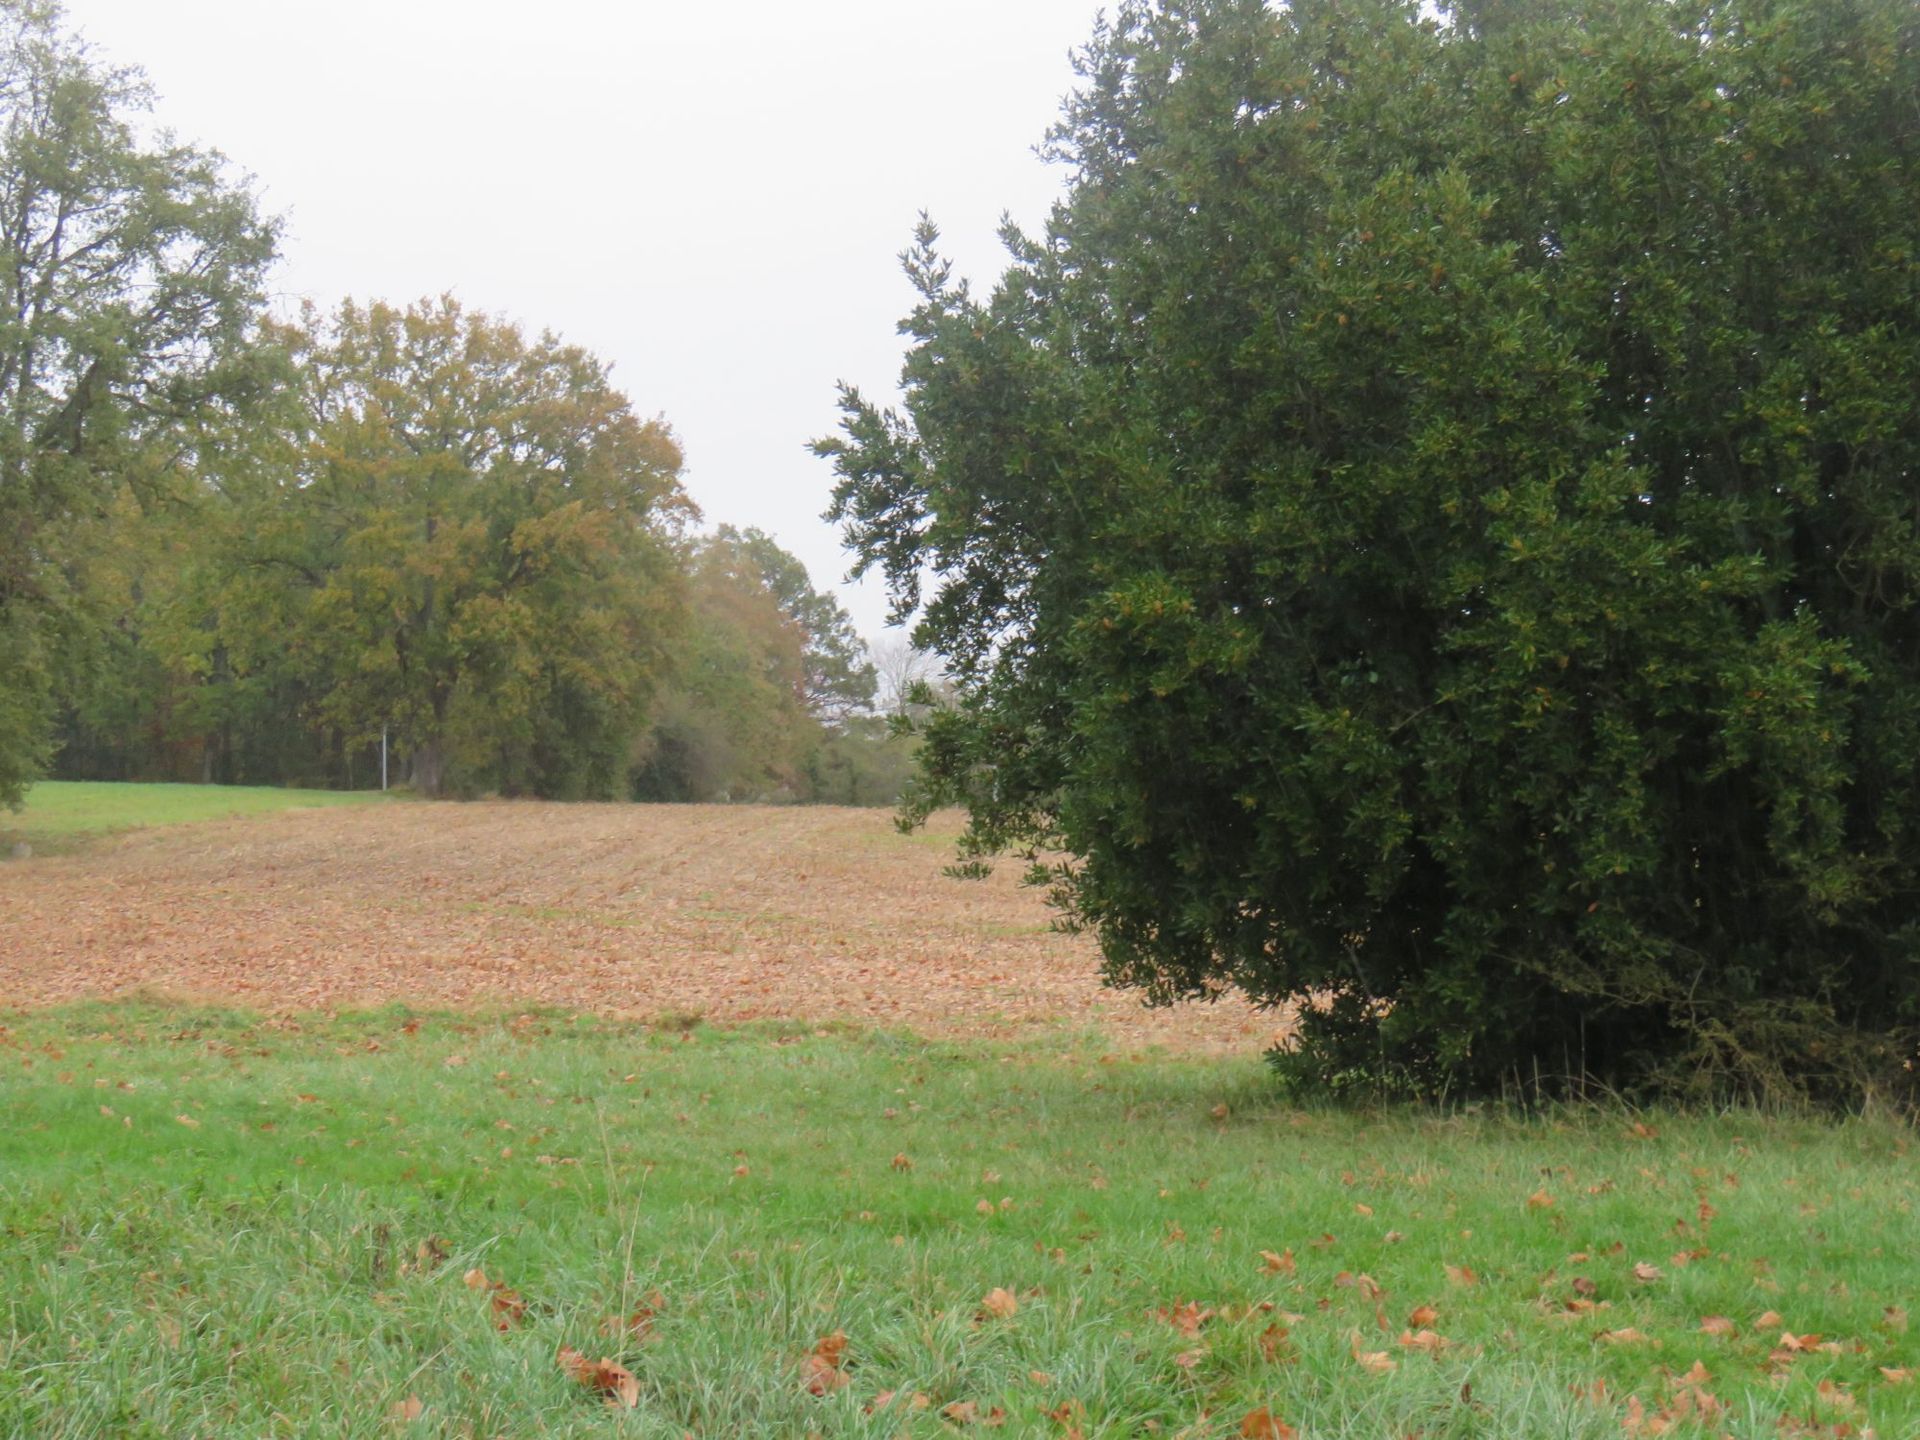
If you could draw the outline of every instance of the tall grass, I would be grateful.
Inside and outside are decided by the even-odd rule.
[[[0,1060],[0,1434],[25,1436],[520,1435],[896,1436],[987,1429],[1056,1436],[1233,1435],[1261,1408],[1310,1437],[1615,1437],[1676,1404],[1686,1371],[1722,1411],[1675,1435],[1920,1434],[1915,1339],[1901,1327],[1920,1252],[1912,1137],[1891,1125],[1756,1116],[1330,1114],[1290,1108],[1252,1062],[1114,1058],[1090,1043],[986,1050],[855,1031],[659,1031],[548,1016],[482,1022],[396,1013],[274,1022],[230,1013],[95,1006],[14,1018]],[[636,1381],[638,1404],[616,1409],[555,1362],[561,1346],[624,1364]],[[848,1347],[819,1396],[808,1391],[806,1356],[836,1331]]]

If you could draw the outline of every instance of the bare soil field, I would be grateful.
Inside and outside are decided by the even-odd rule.
[[[1132,996],[1102,989],[1093,942],[1052,932],[1049,909],[1008,864],[986,882],[945,878],[955,822],[903,837],[884,811],[806,807],[564,805],[490,802],[396,804],[167,827],[104,841],[79,854],[17,862],[0,871],[0,1004],[27,1007],[134,993],[223,1001],[274,1010],[406,1003],[424,1008],[544,1005],[639,1018],[854,1020],[938,1034],[1004,1034],[1050,1025],[1098,1029],[1120,1045],[1212,1050],[1265,1048],[1276,1021],[1235,1000],[1149,1012]]]

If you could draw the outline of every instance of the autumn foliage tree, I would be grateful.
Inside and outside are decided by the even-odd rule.
[[[927,226],[905,259],[917,291],[901,414],[847,393],[833,514],[961,682],[961,706],[930,721],[924,802],[967,805],[971,853],[1028,852],[1072,917],[1098,931],[1110,979],[1164,1001],[1236,987],[1267,1003],[1313,992],[1290,1069],[1325,1084],[1384,1081],[1420,1090],[1578,1077],[1784,1089],[1910,1082],[1920,1018],[1920,115],[1920,30],[1907,0],[1601,0],[1570,6],[1358,0],[1129,2],[1095,36],[1052,144],[1073,182],[1041,237],[1007,233],[1013,262],[989,296],[954,281]]]
[[[405,307],[348,304],[270,334],[293,368],[282,425],[261,449],[220,475],[217,632],[229,671],[239,676],[290,662],[312,681],[314,718],[363,741],[388,730],[418,790],[491,789],[559,796],[617,794],[682,602],[674,535],[692,511],[679,486],[680,451],[663,423],[638,418],[597,359],[579,348],[441,299]]]

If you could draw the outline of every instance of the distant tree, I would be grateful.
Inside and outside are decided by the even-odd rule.
[[[252,394],[258,382],[246,344],[276,232],[217,154],[149,135],[145,116],[153,96],[138,71],[107,66],[65,29],[59,6],[37,0],[0,0],[0,804],[14,803],[48,759],[57,652],[72,642],[76,618],[62,556],[69,521],[104,506],[118,484],[171,470],[203,420]]]
[[[761,534],[722,528],[690,545],[686,615],[671,655],[670,675],[632,780],[636,799],[676,801],[802,799],[806,758],[820,742],[823,728],[808,704],[812,638],[768,576],[800,565]],[[805,569],[799,569],[799,586],[806,587]]]
[[[231,674],[271,673],[286,657],[314,686],[313,722],[363,742],[387,728],[419,791],[494,789],[562,797],[619,793],[679,614],[681,584],[673,534],[693,510],[679,486],[680,451],[663,423],[638,419],[597,358],[546,333],[530,340],[518,327],[443,299],[407,307],[345,305],[275,332],[297,374],[279,438],[221,478],[225,536],[216,638]]]
[[[1103,945],[1109,978],[1164,1002],[1236,986],[1265,1003],[1317,991],[1290,1069],[1320,1082],[1484,1089],[1556,1074],[1788,1089],[1913,1083],[1920,1004],[1920,129],[1920,34],[1911,0],[1600,0],[1573,6],[1374,0],[1124,2],[1095,36],[1052,146],[1074,177],[1042,238],[1007,232],[1013,263],[988,299],[955,282],[927,226],[905,259],[918,291],[901,414],[846,393],[834,514],[959,682],[960,705],[928,722],[924,804],[965,803],[972,855],[1023,850]]]
[[[802,695],[809,710],[824,722],[835,723],[872,706],[876,691],[876,672],[849,613],[829,594],[816,590],[803,563],[758,528],[737,529],[722,524],[717,531],[716,544],[736,547],[745,561],[758,571],[769,595],[804,636]]]

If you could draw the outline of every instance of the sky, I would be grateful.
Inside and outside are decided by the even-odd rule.
[[[896,259],[922,209],[933,214],[958,273],[985,287],[1004,267],[995,233],[1002,212],[1037,230],[1066,177],[1033,153],[1073,83],[1069,55],[1090,36],[1099,0],[843,0],[839,3],[657,3],[653,0],[67,0],[68,20],[109,60],[142,66],[159,94],[157,118],[180,136],[224,151],[286,225],[276,304],[456,294],[465,305],[556,331],[603,357],[640,414],[666,416],[687,453],[686,486],[709,522],[763,527],[836,591],[870,639],[881,636],[887,606],[881,583],[842,584],[849,558],[824,520],[833,475],[804,445],[834,428],[836,380],[892,400],[903,347],[894,327],[912,301]]]

